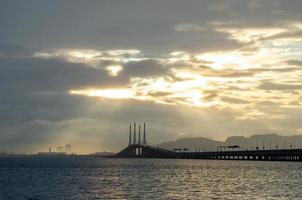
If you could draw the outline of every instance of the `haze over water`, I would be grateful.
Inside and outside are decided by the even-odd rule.
[[[0,159],[0,199],[11,200],[38,200],[101,199],[243,199],[302,199],[301,183],[302,177],[302,163],[277,162],[229,161],[189,160],[139,159],[105,159],[89,157],[42,158],[32,157],[23,157]]]

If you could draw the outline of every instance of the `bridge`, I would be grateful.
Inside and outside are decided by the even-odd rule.
[[[188,159],[204,159],[225,160],[243,160],[276,161],[291,161],[302,162],[302,149],[284,149],[282,150],[247,150],[229,151],[225,151],[203,152],[184,152],[178,153],[176,154],[176,158]]]
[[[234,150],[221,151],[221,149],[217,151],[205,152],[193,152],[185,151],[169,150],[153,146],[147,144],[146,137],[146,126],[144,122],[143,129],[143,141],[141,141],[141,126],[139,126],[138,138],[136,135],[136,123],[134,123],[133,136],[132,138],[131,125],[130,126],[129,139],[129,143],[127,147],[112,157],[121,158],[159,158],[182,159],[199,159],[222,160],[242,160],[265,161],[281,161],[302,162],[302,149],[284,149],[262,150],[258,149],[252,150],[237,150],[238,145],[234,146]]]
[[[233,151],[224,151],[202,152],[178,152],[164,149],[150,146],[136,145],[131,145],[126,148],[114,156],[118,158],[161,158],[184,159],[196,159],[219,160],[242,160],[265,161],[283,161],[302,162],[302,149],[295,149],[273,150],[255,150]]]
[[[129,146],[124,149],[113,157],[126,158],[176,158],[176,152],[160,148],[154,147],[147,145],[141,145],[136,144]]]
[[[141,125],[138,125],[138,135],[136,132],[136,123],[132,124],[134,126],[130,125],[129,130],[129,142],[128,147],[127,147],[112,157],[125,158],[175,158],[176,154],[174,151],[172,151],[165,149],[152,146],[147,144],[146,131],[146,125],[144,122],[143,127],[143,135],[141,135]]]

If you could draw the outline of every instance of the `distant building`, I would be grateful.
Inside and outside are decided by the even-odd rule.
[[[65,152],[60,152],[59,150],[61,149],[58,147],[56,148],[57,152],[52,152],[52,148],[50,146],[48,152],[38,152],[37,155],[40,156],[60,156],[65,155]],[[63,150],[63,147],[62,148]]]

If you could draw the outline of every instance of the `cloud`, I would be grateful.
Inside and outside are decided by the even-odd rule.
[[[222,11],[230,11],[231,9],[231,7],[232,1],[219,1],[221,2],[216,2],[209,5],[208,8],[211,11],[221,12]]]
[[[44,1],[31,7],[26,3],[21,3],[19,7],[15,6],[15,2],[6,3],[0,7],[1,19],[12,19],[10,20],[1,20],[0,26],[5,27],[0,39],[0,43],[6,42],[26,46],[33,46],[39,49],[60,49],[64,48],[97,49],[142,49],[151,53],[167,52],[179,49],[193,50],[218,49],[224,49],[234,46],[234,42],[228,41],[223,35],[212,30],[208,30],[202,35],[195,31],[184,35],[189,31],[177,31],[172,27],[177,27],[182,30],[201,28],[208,22],[209,17],[218,20],[222,17],[210,13],[207,8],[209,2],[197,1],[192,1],[188,4],[181,1],[176,1],[173,7],[168,3],[159,1],[153,2],[140,2],[138,1],[119,4],[94,1],[86,4],[76,0],[67,11],[63,6],[61,11],[54,8],[63,3],[55,0],[54,2],[50,2]],[[184,27],[181,24],[192,24]],[[39,17],[42,12],[45,17]],[[195,18],[198,23],[191,21]],[[11,13],[19,13],[17,16]],[[200,24],[198,28],[194,24]],[[105,15],[109,17],[102,17]]]
[[[54,59],[48,60],[33,58],[18,58],[14,59],[8,58],[0,58],[1,66],[1,74],[0,74],[2,85],[0,86],[4,91],[17,92],[53,91],[65,91],[69,88],[85,87],[96,85],[109,85],[113,86],[122,84],[128,81],[128,80],[110,78],[105,70],[90,68],[82,64],[70,63]]]
[[[289,60],[285,62],[288,63],[286,64],[297,66],[302,66],[302,61],[300,60]]]
[[[83,64],[83,66],[89,67],[102,70],[106,70],[110,76],[118,76],[118,75],[127,77],[138,76],[154,76],[154,75],[166,73],[168,69],[167,68],[160,58],[151,58],[145,57],[145,55],[138,50],[131,49],[121,50],[102,50],[104,51],[89,49],[56,49],[52,50],[37,52],[36,51],[33,55],[34,58],[53,60],[58,60],[63,62]]]
[[[32,55],[34,51],[33,49],[29,49],[21,46],[9,44],[0,44],[0,57],[25,57],[30,56]]]
[[[249,101],[237,98],[230,97],[226,96],[222,96],[224,97],[221,97],[221,100],[228,103],[235,104],[247,104],[251,103]]]
[[[249,8],[253,9],[257,9],[261,8],[261,7],[263,4],[263,0],[256,0],[252,1],[249,1],[248,6]]]
[[[201,26],[197,24],[187,23],[182,23],[184,24],[179,24],[174,27],[175,30],[178,31],[201,31],[205,30],[205,27]]]
[[[106,61],[110,63],[121,62],[123,63],[131,61],[137,61],[143,59],[140,54],[139,50],[132,49],[128,49],[108,50],[104,51],[91,49],[48,49],[50,50],[34,52],[33,57],[40,58],[49,59],[53,58],[57,59],[61,59],[68,62],[75,63],[83,63],[88,65],[89,66],[93,67],[97,67],[97,64],[102,62],[106,62]]]
[[[219,91],[215,90],[204,90],[203,93],[204,94],[203,99],[205,101],[211,101],[215,100],[218,96],[219,95]]]
[[[273,38],[273,36],[276,36],[286,32],[287,30],[283,28],[270,28],[272,27],[264,28],[260,28],[254,27],[256,28],[223,28],[217,29],[217,31],[224,32],[230,34],[230,38],[238,41],[243,43],[247,43],[256,42],[256,41],[270,38]]]
[[[257,103],[257,106],[266,106],[273,107],[280,106],[280,103],[277,103],[273,101],[267,100],[269,101],[262,101]]]
[[[242,77],[253,76],[254,74],[254,72],[247,70],[240,70],[226,69],[216,70],[206,66],[199,66],[199,74],[200,72],[203,76],[210,77],[220,77],[225,78]]]
[[[124,69],[123,73],[126,75],[133,77],[140,77],[153,76],[160,75],[168,73],[169,69],[160,59],[143,59],[145,60],[135,61],[131,61],[124,64]]]
[[[259,88],[265,90],[300,90],[302,89],[302,85],[286,84],[276,83],[268,82],[264,82],[259,85]]]
[[[301,44],[301,1],[258,0],[252,1],[229,0],[205,1],[193,0],[187,1],[177,0],[172,3],[158,0],[152,1],[130,1],[116,2],[98,1],[84,2],[76,0],[67,6],[59,0],[49,1],[42,0],[37,3],[19,2],[13,1],[0,2],[0,89],[1,93],[0,104],[0,144],[1,148],[14,149],[12,144],[17,144],[19,150],[24,149],[33,152],[61,142],[72,142],[82,152],[111,149],[117,150],[127,142],[128,125],[129,121],[145,119],[150,125],[150,141],[156,143],[172,139],[179,133],[186,133],[193,136],[207,136],[220,139],[230,135],[261,133],[267,131],[274,131],[286,134],[290,127],[295,128],[300,126],[301,113]]]

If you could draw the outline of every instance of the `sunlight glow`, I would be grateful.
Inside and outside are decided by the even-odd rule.
[[[79,95],[83,95],[93,97],[102,97],[112,99],[128,99],[134,97],[134,93],[131,91],[127,89],[90,89],[86,90],[72,90],[71,89],[70,94]]]
[[[109,73],[109,75],[113,76],[117,76],[119,73],[119,72],[123,70],[122,66],[118,65],[109,65],[111,66],[107,66],[106,69]]]
[[[243,56],[238,53],[234,53],[232,54],[224,52],[218,52],[214,53],[206,53],[195,57],[199,60],[204,60],[212,63],[211,66],[216,69],[219,69],[227,67],[231,65],[240,65],[242,66],[247,64],[247,58]]]
[[[194,89],[192,90],[190,90],[179,93],[176,93],[170,96],[171,99],[175,98],[176,99],[180,98],[186,100],[181,102],[183,104],[191,106],[195,106],[199,107],[203,105],[202,98],[203,95],[202,95],[201,91]],[[178,103],[180,103],[179,101]]]
[[[209,62],[208,66],[212,67],[214,69],[223,69],[230,68],[238,70],[241,69],[249,69],[253,68],[262,67],[264,63],[267,65],[272,65],[282,61],[284,54],[285,56],[288,50],[281,49],[267,45],[267,46],[263,45],[261,49],[251,52],[246,52],[238,50],[231,51],[227,52],[222,51],[200,54],[195,56],[197,60],[205,61]]]
[[[45,51],[39,52],[35,52],[33,56],[39,58],[47,59],[54,58],[62,58],[69,62],[76,63],[84,63],[94,67],[98,66],[99,62],[105,60],[117,62],[121,62],[123,63],[133,61],[138,61],[146,59],[146,58],[141,57],[140,52],[139,50],[133,49],[122,49],[103,51],[99,50],[85,49],[50,49]]]
[[[134,76],[130,77],[130,81],[122,88],[98,88],[83,90],[71,90],[70,94],[104,98],[109,99],[128,99],[146,101],[163,104],[192,106],[199,107],[206,107],[215,105],[224,106],[230,106],[236,109],[242,108],[250,102],[254,102],[255,106],[259,102],[267,100],[270,101],[277,93],[262,91],[261,85],[265,84],[264,79],[273,78],[279,78],[285,80],[284,75],[289,75],[293,79],[299,80],[301,73],[292,74],[291,70],[297,70],[292,67],[287,71],[282,69],[288,65],[285,61],[289,58],[299,60],[301,53],[301,46],[296,41],[301,39],[297,37],[291,38],[278,38],[279,34],[290,31],[289,26],[285,28],[272,28],[236,29],[228,28],[218,30],[229,34],[231,39],[246,43],[246,45],[237,49],[229,50],[190,53],[185,51],[177,50],[163,56],[164,57],[150,58],[144,57],[144,53],[134,49],[123,50],[95,51],[70,49],[63,52],[63,57],[72,62],[84,62],[96,67],[100,66],[101,61],[112,61],[113,64],[105,67],[109,75],[122,77],[123,64],[132,61],[138,62],[149,59],[156,60],[164,67],[169,69],[167,74],[158,74],[150,76]],[[36,56],[48,58],[50,56],[62,56],[62,52],[56,51],[54,52],[41,52]],[[299,101],[297,95],[291,99],[285,95],[281,103],[286,104],[294,104]],[[280,82],[281,83],[265,86],[270,90],[276,90],[286,83]],[[294,25],[293,31],[302,29],[300,25]],[[273,38],[277,35],[277,39]]]
[[[191,56],[191,55],[183,51],[175,51],[171,53],[170,52],[170,57],[166,60],[168,64],[169,63],[175,63],[183,61],[189,61]]]
[[[238,29],[232,28],[221,28],[216,30],[221,32],[228,33],[232,36],[229,38],[237,40],[241,42],[250,42],[255,41],[261,39],[267,38],[275,35],[283,33],[287,31],[287,29],[283,28],[250,28],[242,29],[236,28]]]
[[[112,50],[106,51],[104,52],[112,56],[121,56],[126,54],[131,55],[135,55],[140,53],[140,51],[135,49],[125,49],[120,50]]]
[[[192,90],[190,91],[186,94],[190,99],[193,104],[193,105],[197,106],[201,106],[202,104],[202,95],[200,91],[196,90]]]
[[[69,56],[77,58],[87,59],[91,59],[97,56],[100,56],[101,54],[100,52],[91,50],[70,50],[68,53]]]

